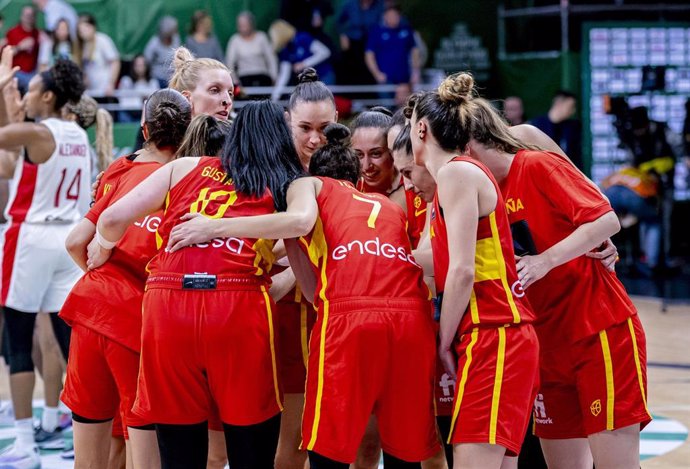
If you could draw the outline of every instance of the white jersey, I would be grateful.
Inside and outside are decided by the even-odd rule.
[[[32,155],[23,156],[19,159],[9,186],[9,198],[4,215],[10,224],[23,223],[41,224],[52,223],[72,223],[81,220],[88,210],[90,201],[91,159],[87,133],[75,123],[55,118],[50,118],[40,122],[52,132],[55,143],[55,151],[45,163],[35,164],[30,161]]]

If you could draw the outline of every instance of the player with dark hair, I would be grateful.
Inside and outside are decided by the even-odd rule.
[[[64,251],[64,242],[73,225],[81,219],[88,209],[91,162],[87,135],[77,124],[61,118],[61,110],[66,102],[78,102],[84,90],[81,70],[71,61],[59,59],[52,68],[33,77],[23,101],[27,117],[37,119],[38,123],[22,122],[9,124],[4,100],[0,98],[0,149],[23,148],[22,154],[15,167],[6,214],[8,221],[1,240],[0,302],[4,308],[4,317],[7,325],[10,357],[10,387],[12,392],[17,434],[16,444],[0,455],[0,464],[40,464],[34,438],[42,445],[63,445],[58,423],[58,401],[62,375],[59,360],[43,360],[44,365],[54,364],[56,369],[43,369],[46,404],[42,419],[42,428],[34,435],[32,415],[32,400],[35,376],[31,354],[36,313],[41,312],[49,313],[63,356],[67,358],[70,329],[57,315],[68,293],[82,273]],[[7,47],[3,52],[0,67],[0,90],[4,89],[13,79],[16,68],[12,68],[12,49]]]

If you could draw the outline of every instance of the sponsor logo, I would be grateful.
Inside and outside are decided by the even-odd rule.
[[[515,297],[520,298],[525,296],[525,292],[519,280],[516,280],[511,287],[512,292]]]
[[[350,252],[359,252],[360,256],[365,254],[392,259],[398,259],[409,263],[415,266],[419,267],[411,253],[402,247],[396,247],[388,243],[382,243],[378,236],[374,239],[366,241],[355,240],[343,245],[336,246],[332,252],[332,259],[337,261],[346,259]]]
[[[444,402],[452,402],[453,397],[454,395],[456,382],[454,378],[449,375],[448,373],[444,373],[438,383],[442,390],[444,396],[439,397],[439,401]]]
[[[598,399],[594,401],[593,401],[590,406],[590,410],[593,416],[598,416],[601,412],[602,408],[601,401],[602,400]]]
[[[143,220],[134,223],[134,225],[138,227],[143,228],[152,233],[156,232],[161,222],[161,217],[147,215]]]
[[[58,148],[58,152],[60,156],[76,156],[83,157],[87,156],[87,146],[83,144],[60,143]]]
[[[524,209],[524,206],[519,198],[515,199],[511,198],[508,198],[505,202],[507,213],[510,214],[515,213],[519,211]]]
[[[533,406],[534,420],[537,424],[553,424],[553,420],[547,416],[545,407],[543,394],[538,394],[535,399]]]
[[[214,238],[211,242],[205,243],[201,243],[193,245],[194,246],[202,249],[209,248],[225,248],[229,251],[234,254],[241,254],[244,246],[244,240],[236,238]]]
[[[415,217],[418,217],[426,212],[428,210],[425,208],[421,210],[415,210]]]

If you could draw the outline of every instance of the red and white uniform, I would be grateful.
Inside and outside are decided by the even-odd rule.
[[[260,423],[277,414],[282,408],[274,341],[275,329],[274,317],[275,305],[268,294],[273,240],[238,238],[218,238],[206,243],[193,245],[172,253],[162,250],[151,260],[143,303],[141,364],[134,412],[153,423],[192,424],[207,420],[213,414],[212,403],[217,405],[222,422],[235,425],[250,425]],[[268,191],[261,197],[249,197],[237,192],[222,167],[220,158],[202,157],[195,168],[169,190],[164,218],[158,228],[160,246],[166,245],[172,229],[186,213],[198,213],[214,219],[269,214],[275,211],[272,197]]]
[[[55,151],[45,163],[35,164],[30,161],[31,155],[24,155],[18,160],[14,175],[10,183],[10,193],[5,214],[8,222],[2,235],[0,281],[0,304],[24,312],[54,312],[59,310],[72,287],[82,273],[69,256],[64,246],[65,241],[74,224],[80,220],[88,210],[91,166],[87,134],[76,123],[51,118],[40,122],[52,132],[55,143]]]
[[[644,334],[635,308],[615,273],[608,271],[599,261],[583,255],[552,270],[525,292],[537,317],[535,324],[541,347],[541,388],[535,407],[536,435],[547,438],[573,438],[639,423],[646,424],[651,418],[646,407],[646,371]],[[568,236],[580,226],[593,221],[613,210],[607,200],[575,169],[558,155],[548,152],[520,151],[515,156],[508,175],[500,184],[511,224],[520,224],[527,227],[538,254],[542,253]]]
[[[506,447],[508,455],[518,455],[523,440],[538,383],[538,343],[531,323],[535,318],[527,303],[522,300],[523,293],[517,277],[512,238],[504,204],[496,181],[484,165],[467,157],[456,157],[451,161],[471,163],[482,169],[494,184],[498,198],[495,210],[478,221],[475,260],[475,279],[468,306],[459,324],[455,349],[458,356],[458,364],[449,443],[483,443],[496,444]],[[443,213],[436,196],[431,216],[431,237],[437,293],[442,299],[449,265],[449,241]]]
[[[424,283],[422,271],[413,258],[405,229],[405,217],[400,207],[381,194],[361,194],[351,183],[320,177],[323,185],[318,197],[319,217],[312,232],[300,240],[300,245],[311,261],[318,280],[315,300],[318,316],[310,339],[309,360],[302,428],[302,447],[340,462],[353,462],[371,413],[376,415],[383,450],[403,460],[420,461],[433,455],[439,448],[433,410],[433,388],[435,340],[428,289]]]

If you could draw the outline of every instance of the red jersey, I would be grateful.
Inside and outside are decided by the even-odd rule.
[[[100,180],[96,193],[95,201],[97,202],[110,191],[120,178],[124,174],[133,167],[134,159],[137,155],[133,154],[127,156],[123,156],[115,160],[108,166]]]
[[[147,277],[146,266],[157,251],[155,234],[162,215],[161,211],[149,215],[131,225],[126,231],[113,250],[109,261],[99,268],[86,272],[75,285],[61,310],[60,315],[68,324],[80,324],[97,332],[135,351],[140,351],[141,323],[141,307],[145,283]],[[108,169],[102,181],[112,181],[112,187],[92,208],[86,215],[87,219],[96,224],[102,212],[109,206],[126,194],[154,171],[161,167],[160,163],[154,162],[137,163],[121,157],[122,163]],[[120,177],[115,178],[113,173],[118,171]]]
[[[595,220],[613,209],[607,200],[568,162],[555,153],[538,151],[519,151],[515,156],[508,175],[500,185],[511,225],[521,224],[523,229],[527,228],[537,252],[542,253],[568,236],[581,225]],[[550,271],[546,276],[527,289],[527,297],[537,316],[536,327],[544,350],[564,345],[564,334],[568,341],[577,341],[626,320],[630,316],[636,314],[636,310],[615,273],[608,271],[599,260],[589,258],[583,255]]]
[[[407,212],[406,216],[407,222],[407,232],[413,249],[416,248],[425,225],[426,215],[427,203],[423,200],[411,190],[404,189],[405,193]],[[356,189],[364,193],[377,193],[389,197],[390,193],[375,190],[365,183],[364,178],[360,178],[357,183]],[[398,188],[403,188],[405,183],[401,174]]]
[[[528,323],[534,321],[534,315],[527,304],[521,298],[524,294],[518,279],[514,258],[513,244],[506,209],[497,183],[487,168],[479,162],[466,157],[456,157],[451,161],[462,161],[472,163],[481,169],[492,181],[498,197],[496,208],[487,216],[480,218],[478,222],[475,261],[475,278],[469,303],[458,329],[460,335],[469,332],[474,328],[483,326],[496,327],[512,324]],[[438,297],[442,298],[449,266],[449,242],[442,209],[435,195],[431,216],[431,241],[432,245],[436,288]]]
[[[429,299],[429,291],[423,281],[423,272],[412,256],[410,243],[405,230],[405,217],[401,208],[385,196],[378,194],[364,194],[356,190],[352,183],[319,177],[323,184],[317,199],[320,214],[310,234],[300,239],[300,246],[310,258],[317,276],[316,305],[320,310],[326,302],[345,298],[408,298]]]
[[[407,212],[407,233],[412,245],[413,249],[417,247],[426,222],[427,204],[424,200],[411,189],[405,189]]]
[[[39,50],[39,31],[35,28],[31,31],[26,31],[21,24],[18,24],[7,31],[6,38],[8,46],[17,46],[24,40],[30,38],[33,40],[33,45],[30,50],[16,52],[13,58],[13,66],[19,66],[22,72],[30,73],[35,71],[37,67]]]
[[[182,216],[189,213],[198,213],[210,218],[233,218],[274,213],[275,209],[272,197],[268,189],[262,197],[250,197],[237,192],[232,181],[227,178],[220,159],[215,157],[201,157],[197,166],[179,181],[168,193],[164,217],[158,229],[159,246],[167,244],[171,230],[179,223]],[[269,272],[274,258],[272,251],[274,240],[229,237],[231,238],[217,238],[207,243],[196,244],[171,253],[161,249],[148,266],[149,280],[165,280],[181,278],[186,274],[206,274],[220,276],[256,278],[269,286],[270,280]]]

